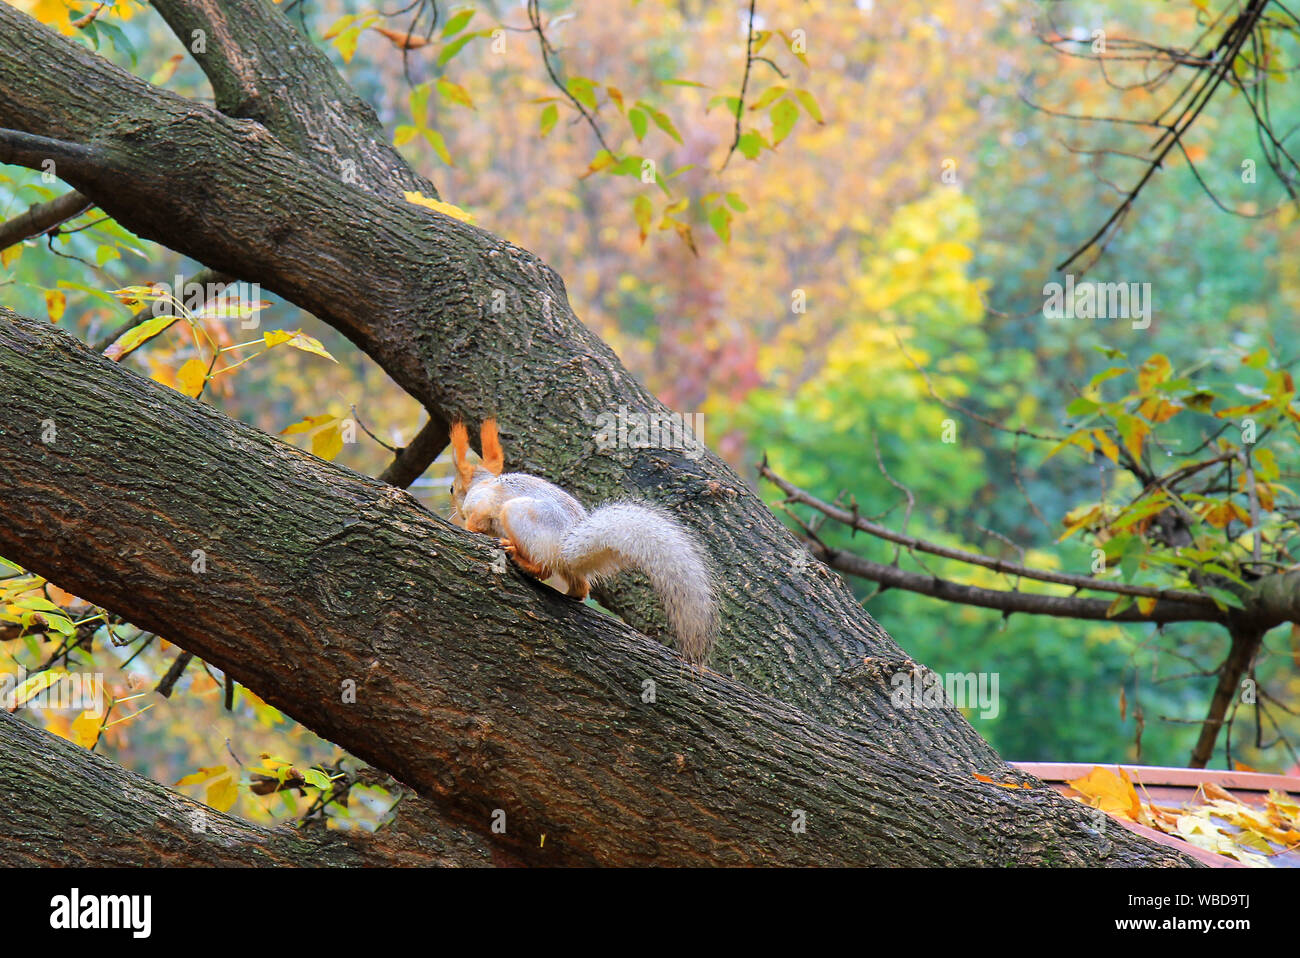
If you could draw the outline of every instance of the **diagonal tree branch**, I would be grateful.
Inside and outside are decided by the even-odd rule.
[[[76,191],[70,191],[48,202],[35,204],[21,214],[0,224],[0,251],[28,239],[43,235],[66,221],[74,218],[92,207],[93,203]]]
[[[391,143],[372,107],[349,87],[325,56],[275,5],[261,0],[150,0],[209,79],[215,95],[216,108],[229,117],[253,119],[273,133],[284,146],[332,176],[400,201],[404,191],[418,191],[437,199],[438,193],[431,181],[411,170]],[[191,41],[200,34],[205,42],[200,46]]]

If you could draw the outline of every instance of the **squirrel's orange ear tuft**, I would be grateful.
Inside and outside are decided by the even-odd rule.
[[[488,419],[483,422],[481,429],[482,455],[484,467],[494,474],[498,475],[502,473],[504,465],[504,455],[499,436],[496,419]]]
[[[465,424],[461,421],[457,421],[451,424],[450,437],[453,449],[453,456],[455,467],[462,478],[468,481],[473,471],[472,467],[468,462],[468,434]]]

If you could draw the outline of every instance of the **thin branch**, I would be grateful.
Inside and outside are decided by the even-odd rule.
[[[1018,612],[1084,620],[1161,623],[1180,621],[1226,622],[1226,616],[1215,608],[1176,601],[1158,600],[1150,614],[1144,614],[1134,605],[1112,614],[1111,603],[1106,600],[982,588],[874,562],[848,552],[828,548],[824,544],[813,542],[810,547],[814,554],[832,568],[894,588],[899,588],[951,602],[997,610],[1005,615]]]
[[[825,502],[780,477],[767,464],[759,466],[760,474],[786,493],[787,500],[807,505],[841,523],[887,541],[898,543],[907,548],[987,568],[1000,573],[1077,588],[1177,602],[1206,609],[1206,621],[1219,621],[1222,616],[1212,598],[1199,593],[1142,586],[1100,580],[1087,576],[1036,569],[997,558],[937,544],[899,533]]]
[[[32,205],[24,212],[0,224],[0,251],[25,240],[40,236],[87,211],[94,205],[87,197],[74,190],[49,201]]]
[[[1036,432],[1023,427],[1012,428],[966,408],[955,402],[946,399],[938,394],[926,370],[909,354],[898,332],[894,331],[893,335],[901,352],[922,377],[931,397],[947,408],[960,413],[995,430],[1018,436],[1025,436],[1042,441],[1061,442],[1065,437],[1049,434]]]
[[[735,110],[735,120],[733,140],[724,159],[719,171],[725,170],[732,156],[736,150],[741,136],[741,128],[745,97],[753,64],[755,59],[753,51],[754,33],[754,23],[756,12],[756,0],[750,0],[747,27],[746,61],[742,83]]]
[[[551,61],[551,57],[557,55],[546,36],[539,7],[539,0],[527,0],[527,14],[532,30],[538,37],[543,64],[552,83],[570,102],[591,128],[602,148],[612,156],[617,155],[606,141],[595,119],[560,79]]]
[[[449,428],[447,422],[439,416],[432,416],[408,445],[398,450],[394,460],[379,477],[380,480],[401,488],[408,488],[445,449],[449,441]]]

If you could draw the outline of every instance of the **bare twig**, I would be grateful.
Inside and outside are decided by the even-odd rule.
[[[1221,616],[1212,598],[1199,593],[1150,587],[1095,579],[1090,576],[1036,569],[997,558],[937,544],[899,533],[829,504],[794,485],[778,475],[767,464],[759,466],[760,474],[779,487],[787,495],[787,500],[807,505],[841,523],[887,541],[898,543],[907,548],[987,568],[1002,573],[1071,587],[1182,603],[1207,610],[1207,621],[1218,621]]]

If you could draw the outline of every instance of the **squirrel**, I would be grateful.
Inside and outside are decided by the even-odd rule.
[[[528,473],[503,473],[504,456],[495,419],[488,419],[481,425],[481,464],[467,462],[468,434],[464,422],[453,422],[450,433],[455,469],[452,491],[452,520],[468,530],[497,537],[502,548],[522,570],[542,581],[554,575],[564,579],[569,596],[582,601],[589,595],[591,582],[605,579],[630,566],[647,574],[675,633],[678,651],[687,662],[701,666],[708,656],[717,632],[718,616],[711,575],[698,541],[682,524],[654,506],[632,501],[614,501],[589,512],[579,501],[558,486]]]

